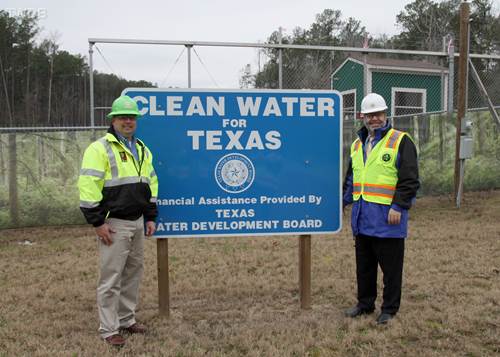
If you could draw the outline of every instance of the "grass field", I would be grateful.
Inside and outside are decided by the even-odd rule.
[[[0,231],[0,356],[203,356],[500,356],[500,191],[467,194],[461,210],[456,210],[448,197],[426,197],[418,200],[411,217],[410,236],[407,241],[402,306],[397,318],[387,326],[377,326],[374,322],[376,314],[353,320],[343,318],[343,310],[355,303],[355,268],[353,243],[347,218],[341,233],[335,236],[314,236],[312,240],[312,310],[300,311],[298,291],[298,237],[223,238],[170,240],[171,319],[157,318],[156,243],[150,239],[146,243],[146,266],[138,318],[151,329],[146,336],[128,336],[126,347],[118,351],[99,340],[95,293],[97,274],[97,245],[90,227],[56,227]]]

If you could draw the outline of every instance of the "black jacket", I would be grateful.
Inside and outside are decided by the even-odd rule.
[[[96,207],[80,207],[88,223],[96,227],[104,224],[106,218],[116,218],[128,220],[136,220],[143,214],[146,221],[155,221],[158,214],[156,201],[151,199],[152,196],[149,182],[143,182],[143,178],[139,180],[139,171],[144,174],[144,170],[141,169],[144,163],[147,149],[141,141],[136,140],[140,147],[139,152],[140,161],[138,164],[133,157],[125,150],[123,154],[129,156],[128,160],[135,163],[138,173],[136,182],[129,183],[125,183],[108,187],[103,187],[102,192],[102,199]],[[108,129],[108,133],[113,135],[119,143],[120,141],[112,126]],[[115,142],[110,145],[117,145]]]

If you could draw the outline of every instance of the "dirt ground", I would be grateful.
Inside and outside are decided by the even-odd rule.
[[[128,336],[126,346],[118,351],[99,340],[95,293],[97,274],[97,245],[90,227],[56,227],[0,231],[0,356],[311,356],[500,356],[500,191],[467,194],[461,210],[455,209],[449,197],[426,197],[418,200],[411,213],[410,234],[407,240],[402,305],[398,316],[388,326],[377,326],[374,321],[376,314],[352,320],[343,317],[343,311],[355,303],[355,268],[353,244],[348,217],[340,234],[333,236],[312,236],[312,310],[300,311],[298,289],[298,239],[294,236],[281,237],[186,239],[169,240],[171,307],[171,319],[158,318],[156,247],[154,239],[146,241],[146,262],[138,318],[151,329],[145,336]]]

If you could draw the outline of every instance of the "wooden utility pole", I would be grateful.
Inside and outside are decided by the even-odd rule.
[[[461,124],[466,112],[467,85],[468,61],[469,45],[468,41],[470,6],[468,2],[465,1],[461,3],[460,10],[460,23],[459,54],[458,81],[458,102],[456,124],[456,140],[455,163],[454,188],[455,200],[457,200],[459,191],[460,171],[460,161],[459,157],[460,149]]]

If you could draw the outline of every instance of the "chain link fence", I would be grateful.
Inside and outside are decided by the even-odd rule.
[[[446,55],[410,55],[403,53],[377,53],[365,54],[358,51],[285,48],[241,49],[248,55],[248,62],[234,65],[235,88],[298,89],[335,89],[343,94],[343,143],[344,165],[348,162],[350,146],[362,124],[359,112],[364,93],[376,92],[384,96],[389,107],[388,114],[394,127],[409,133],[417,144],[422,185],[419,195],[452,193],[454,172],[458,62],[451,63]],[[106,82],[95,83],[95,128],[89,128],[89,96],[88,77],[64,78],[66,91],[54,94],[53,100],[60,110],[48,120],[43,112],[38,117],[2,119],[0,133],[0,229],[14,227],[77,224],[85,223],[78,207],[78,191],[76,186],[83,152],[90,142],[103,135],[108,124],[105,115],[114,95],[105,94]],[[500,188],[500,131],[488,108],[487,98],[476,81],[469,74],[467,103],[469,118],[473,121],[474,157],[466,162],[464,190],[487,190]],[[500,108],[500,61],[497,57],[471,59],[493,105]],[[209,51],[199,50],[198,70],[204,74],[203,88],[221,88],[218,79],[222,74],[214,70],[213,63],[227,57],[225,53],[240,49],[218,47]],[[179,78],[187,74],[185,66],[174,66],[168,76]],[[198,87],[196,77],[193,75],[193,87]],[[62,103],[73,103],[68,110]],[[116,87],[116,96],[123,89]]]
[[[82,131],[26,132],[4,133],[0,134],[0,197],[0,228],[34,226],[75,224],[85,223],[78,207],[79,197],[76,185],[80,169],[81,158],[86,147],[94,138],[104,135],[102,131]]]

